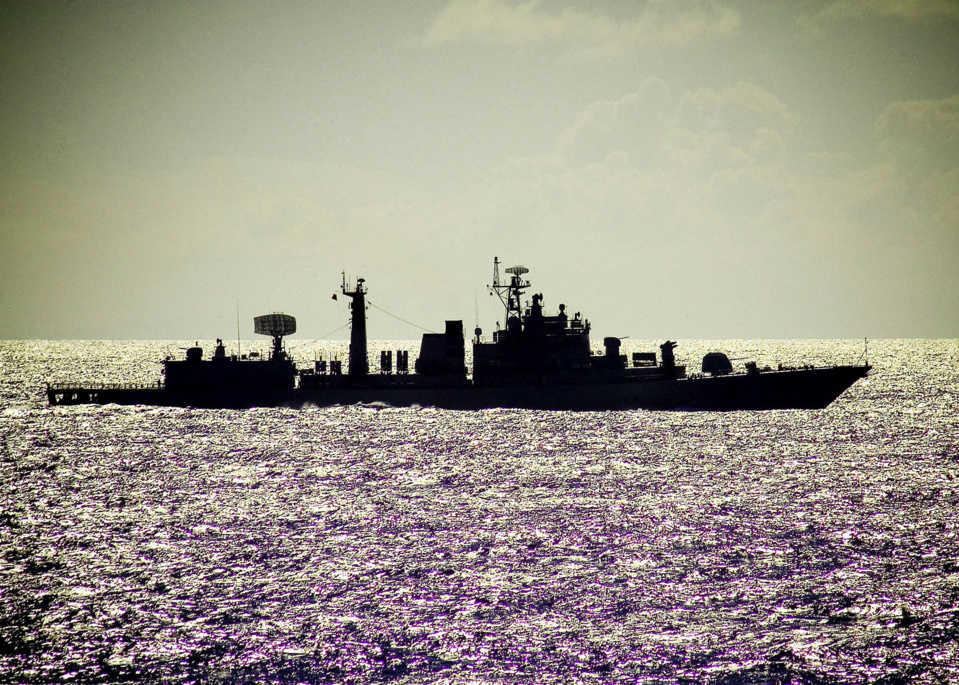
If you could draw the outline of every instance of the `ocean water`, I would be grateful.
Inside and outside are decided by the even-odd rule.
[[[161,358],[183,342],[0,342],[0,681],[15,683],[914,683],[959,683],[959,341],[886,340],[869,343],[873,372],[824,410],[726,413],[452,411],[358,407],[224,411],[115,406],[45,407],[44,381],[80,379],[155,383]],[[862,341],[681,341],[680,356],[695,360],[714,347],[764,363],[856,362]],[[345,353],[345,345],[301,343],[293,351],[300,360]],[[623,351],[656,348],[650,343],[630,342]]]

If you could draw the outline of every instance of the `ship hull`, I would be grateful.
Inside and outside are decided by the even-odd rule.
[[[610,380],[605,382],[538,383],[475,386],[466,382],[423,381],[413,376],[373,376],[362,378],[345,377],[337,384],[282,390],[204,390],[174,391],[163,388],[111,388],[52,386],[47,390],[50,405],[95,404],[145,405],[236,409],[254,407],[287,407],[353,405],[420,406],[459,410],[476,410],[494,408],[589,411],[646,409],[651,410],[692,410],[721,411],[824,408],[857,380],[866,376],[870,366],[837,366],[829,367],[679,379],[654,378]]]

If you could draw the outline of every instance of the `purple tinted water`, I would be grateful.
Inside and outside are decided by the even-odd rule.
[[[0,670],[10,682],[416,682],[875,683],[959,681],[959,344],[955,341],[880,341],[870,345],[875,372],[825,410],[729,413],[582,413],[368,408],[226,411],[117,407],[45,408],[42,381],[90,375],[111,380],[152,382],[159,365],[135,366],[135,360],[157,360],[172,343],[0,343]],[[763,363],[859,355],[855,342],[726,342],[733,357],[762,347],[774,350]],[[691,357],[719,343],[684,343]]]

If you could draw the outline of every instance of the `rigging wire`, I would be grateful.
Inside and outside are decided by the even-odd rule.
[[[350,326],[351,322],[349,319],[347,322],[342,325],[331,331],[317,340],[325,340],[330,337],[330,336],[347,327]]]
[[[328,338],[339,331],[349,326],[351,322],[348,320],[347,322],[319,338],[317,338],[315,342],[328,342]],[[310,343],[303,341],[296,345],[292,345],[287,348],[287,352],[292,355],[293,350],[303,347]]]
[[[433,330],[423,327],[411,322],[401,318],[385,310],[378,306],[374,303],[367,297],[366,301],[369,305],[388,315],[406,324],[427,332],[430,333],[436,333]]]

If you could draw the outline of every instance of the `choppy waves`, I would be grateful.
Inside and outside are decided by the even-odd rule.
[[[956,511],[959,506],[959,345],[954,341],[873,343],[874,375],[825,410],[751,413],[577,413],[510,411],[461,412],[359,407],[302,410],[206,411],[107,406],[47,409],[33,394],[38,380],[108,351],[122,374],[123,345],[2,343],[4,371],[0,417],[0,670],[19,682],[518,682],[779,683],[946,682],[959,680],[959,551]],[[840,344],[777,342],[781,351],[816,358]],[[140,343],[139,354],[148,358],[158,344]]]

